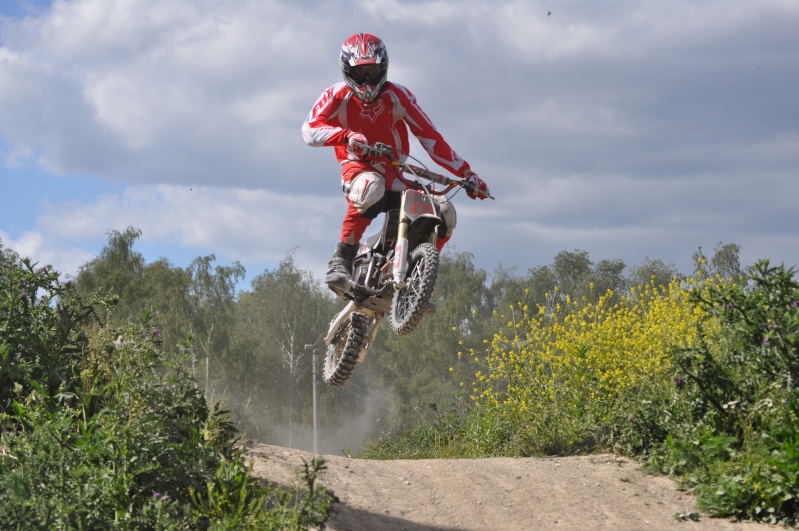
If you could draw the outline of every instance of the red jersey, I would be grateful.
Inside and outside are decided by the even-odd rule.
[[[373,171],[373,167],[386,169],[377,162],[370,164],[355,158],[346,150],[346,135],[351,131],[362,133],[371,145],[380,142],[394,147],[405,153],[409,152],[409,131],[418,139],[433,161],[460,177],[469,167],[468,163],[455,153],[417,103],[412,93],[405,87],[388,81],[378,98],[370,104],[366,104],[356,97],[343,81],[326,89],[316,102],[302,126],[303,138],[309,146],[334,146],[337,159],[342,166],[343,180],[348,181],[360,171]],[[394,179],[393,172],[385,172],[387,189],[391,189]]]

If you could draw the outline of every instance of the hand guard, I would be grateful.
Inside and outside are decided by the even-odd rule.
[[[368,149],[357,144],[369,144],[366,138],[362,133],[352,132],[347,135],[347,151],[356,159],[363,159],[368,152]]]
[[[473,199],[478,199],[483,200],[489,196],[487,184],[473,172],[468,170],[464,173],[463,178],[469,185],[466,189],[467,196]]]

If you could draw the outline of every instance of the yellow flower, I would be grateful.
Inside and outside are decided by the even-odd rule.
[[[517,305],[524,311],[495,333],[492,340],[483,340],[486,350],[484,370],[478,373],[474,395],[486,409],[521,420],[551,414],[552,408],[571,403],[583,409],[575,414],[589,414],[598,418],[609,414],[613,405],[642,380],[669,379],[671,367],[668,353],[671,346],[690,347],[697,340],[695,323],[705,315],[705,311],[686,302],[693,283],[681,284],[674,278],[668,286],[655,286],[654,281],[631,290],[631,296],[615,296],[610,290],[593,303],[583,299],[582,306],[570,297],[564,297],[567,305],[556,304],[554,312],[547,313],[546,306],[539,306],[537,312],[530,314],[522,301]],[[476,363],[481,362],[471,351]],[[550,291],[544,295],[550,301]]]

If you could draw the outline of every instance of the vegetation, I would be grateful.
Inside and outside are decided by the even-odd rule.
[[[712,514],[795,526],[799,524],[799,291],[795,270],[760,261],[741,277],[723,276],[738,273],[737,252],[728,260],[717,259],[711,264],[698,252],[696,276],[658,284],[655,274],[647,285],[591,297],[595,287],[589,282],[586,292],[573,298],[556,287],[544,294],[544,303],[531,308],[526,299],[498,313],[502,326],[480,349],[462,349],[457,356],[480,365],[458,408],[435,412],[434,418],[396,436],[369,444],[361,455],[369,458],[566,454],[609,449],[640,458],[651,470],[675,476],[698,496],[701,507]]]
[[[745,270],[738,261],[739,245],[719,243],[709,258],[700,248],[694,255],[695,271],[683,277],[674,265],[650,258],[630,270],[621,260],[592,261],[585,251],[561,251],[550,265],[531,268],[523,275],[500,264],[491,275],[475,267],[469,253],[444,253],[435,293],[436,317],[425,319],[414,333],[400,338],[383,326],[367,358],[344,388],[319,387],[320,451],[380,458],[511,456],[616,451],[638,458],[654,471],[673,475],[696,494],[710,513],[796,525],[799,489],[798,368],[799,291],[794,270],[761,262]],[[309,462],[303,489],[276,492],[254,482],[236,444],[235,436],[309,450],[312,442],[312,355],[324,353],[321,337],[341,302],[295,264],[291,253],[276,267],[254,277],[249,289],[238,289],[245,272],[241,264],[217,265],[214,255],[196,258],[185,270],[162,259],[148,264],[134,249],[139,230],[110,231],[107,247],[71,280],[59,282],[57,274],[3,251],[0,355],[0,523],[34,514],[43,527],[93,526],[203,528],[323,526],[335,498],[317,483],[324,464]],[[42,495],[33,486],[51,485]]]
[[[655,438],[647,453],[653,469],[682,476],[686,485],[693,487],[704,508],[716,514],[759,519],[774,523],[799,525],[799,288],[794,269],[772,266],[765,260],[752,267],[747,283],[730,283],[702,291],[692,290],[689,301],[704,314],[699,324],[699,340],[689,348],[677,349],[674,354],[676,384],[670,396],[676,406],[671,417],[666,417],[662,405],[648,404],[640,411],[651,418],[649,432],[665,433],[666,437]]]
[[[278,489],[261,485],[254,479],[235,440],[235,430],[224,411],[210,408],[182,363],[163,355],[161,332],[147,315],[137,324],[124,327],[98,326],[99,315],[112,310],[112,299],[100,296],[85,304],[72,281],[60,282],[56,272],[4,251],[0,255],[0,527],[7,529],[272,529],[323,527],[333,507],[334,497],[316,481],[325,464],[316,459],[305,468],[305,488]]]

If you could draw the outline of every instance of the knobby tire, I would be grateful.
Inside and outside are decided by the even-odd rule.
[[[429,243],[423,243],[414,249],[410,256],[406,280],[407,286],[395,292],[392,302],[390,317],[390,324],[393,331],[399,335],[408,334],[416,328],[422,318],[431,298],[436,282],[439,263],[439,255],[435,246]]]
[[[340,386],[344,385],[353,372],[366,338],[366,328],[370,319],[365,315],[354,311],[347,320],[339,328],[334,338],[328,346],[324,367],[323,376],[324,382],[332,386]]]

